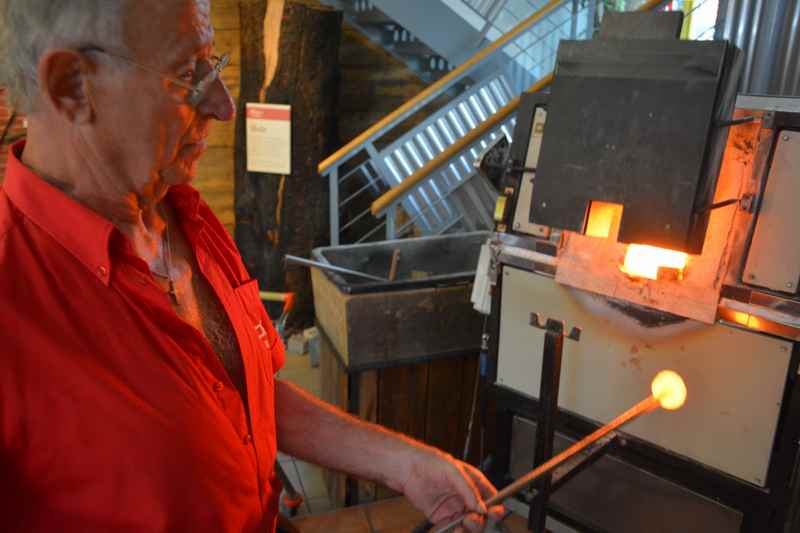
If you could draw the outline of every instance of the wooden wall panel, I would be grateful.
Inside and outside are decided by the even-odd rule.
[[[344,23],[340,53],[340,68],[341,72],[339,118],[339,134],[341,145],[345,144],[423,90],[427,85],[402,62],[374,43],[352,26]]]
[[[212,0],[212,21],[216,30],[239,30],[239,0]]]
[[[463,360],[440,359],[429,362],[429,380],[427,390],[427,407],[425,436],[428,443],[443,450],[454,451],[463,446],[463,439],[458,438],[463,434],[460,430],[461,422],[461,406],[464,401],[462,390],[461,375],[463,368]]]

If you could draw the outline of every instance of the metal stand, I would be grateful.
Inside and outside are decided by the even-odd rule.
[[[283,469],[279,461],[275,461],[275,471],[276,475],[282,482],[284,489],[284,493],[281,498],[280,505],[281,514],[282,513],[291,518],[296,516],[304,500],[303,495],[297,491],[292,482]]]
[[[354,416],[358,416],[360,407],[361,373],[359,372],[347,373],[348,407],[348,412]],[[360,505],[359,483],[357,479],[351,476],[347,476],[345,482],[345,494],[344,498],[346,507],[355,506]]]
[[[548,318],[545,322],[538,313],[531,313],[530,325],[545,331],[539,401],[539,410],[534,457],[534,466],[541,465],[553,456],[553,446],[555,435],[555,421],[558,411],[558,404],[564,337],[576,341],[580,341],[580,328],[574,328],[566,335],[563,321]],[[544,533],[547,514],[547,506],[550,495],[553,491],[553,474],[547,474],[535,483],[536,496],[531,503],[528,520],[528,528],[535,533]]]

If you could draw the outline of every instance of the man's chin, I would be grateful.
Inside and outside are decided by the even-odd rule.
[[[207,143],[204,141],[196,143],[188,144],[182,147],[178,153],[173,165],[162,174],[170,185],[176,185],[185,183],[189,183],[193,180],[197,173],[198,162],[207,149]]]
[[[196,177],[198,165],[198,161],[196,160],[190,161],[180,162],[173,166],[161,172],[161,178],[165,184],[172,186],[191,183],[194,179]]]

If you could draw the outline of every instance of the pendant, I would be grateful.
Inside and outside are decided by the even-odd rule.
[[[178,297],[176,289],[174,283],[170,278],[168,281],[169,285],[168,294],[170,295],[173,305],[178,305]]]

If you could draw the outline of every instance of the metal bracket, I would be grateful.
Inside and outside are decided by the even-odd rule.
[[[775,121],[775,113],[772,111],[768,111],[763,114],[762,119],[762,128],[767,129],[774,129]]]
[[[490,258],[490,262],[488,272],[488,278],[492,287],[496,287],[500,266],[500,257],[502,250],[502,244],[498,237],[495,235],[489,244]]]
[[[533,312],[530,316],[530,325],[539,329],[560,334],[565,338],[575,341],[580,341],[582,330],[578,327],[574,327],[570,330],[569,334],[565,334],[566,327],[563,321],[549,318],[545,320],[542,314]]]

